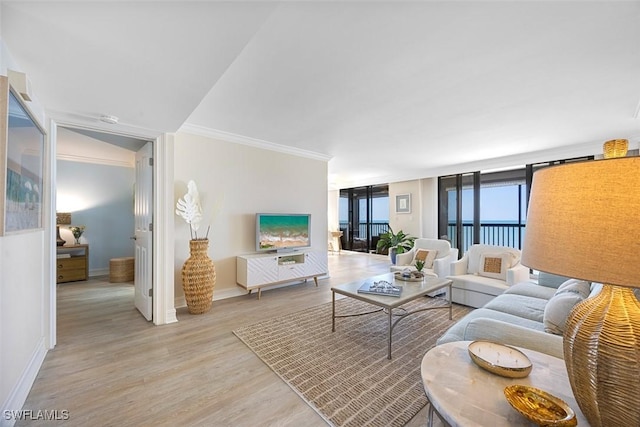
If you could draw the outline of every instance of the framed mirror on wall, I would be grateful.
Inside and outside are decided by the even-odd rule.
[[[43,228],[43,202],[44,150],[45,132],[31,113],[19,94],[10,85],[7,77],[0,76],[0,170],[2,174],[0,181],[0,235],[39,230]]]

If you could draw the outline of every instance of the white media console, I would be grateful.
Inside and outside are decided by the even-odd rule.
[[[297,251],[286,253],[272,253],[243,255],[237,257],[237,284],[245,288],[251,293],[253,289],[258,289],[258,300],[261,296],[261,289],[268,286],[313,278],[317,287],[317,278],[328,273],[327,252],[311,251]]]

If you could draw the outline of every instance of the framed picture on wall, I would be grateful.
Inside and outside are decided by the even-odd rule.
[[[400,195],[396,195],[396,213],[411,213],[411,194],[402,194]]]
[[[6,77],[0,77],[0,145],[0,169],[3,175],[0,181],[0,218],[1,222],[0,235],[43,229],[43,165],[45,133],[22,100],[20,95],[11,88]]]

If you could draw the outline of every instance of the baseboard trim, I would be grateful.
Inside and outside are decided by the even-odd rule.
[[[165,324],[173,323],[178,322],[176,309],[174,308],[172,309],[167,310],[165,317]]]
[[[94,278],[92,277],[103,276],[109,276],[109,268],[100,268],[98,269],[93,269],[89,271],[89,277]]]
[[[43,363],[48,350],[47,350],[44,336],[39,341],[25,369],[4,403],[2,407],[2,416],[0,419],[0,427],[12,427],[18,419],[9,416],[7,421],[7,414],[11,414],[11,411],[19,411],[22,409],[39,371]]]
[[[213,300],[215,301],[245,295],[246,291],[242,289],[238,288],[239,289],[230,289],[218,290],[214,289],[214,293]],[[179,296],[174,299],[174,303],[176,308],[181,307],[186,307],[186,301],[184,296]]]
[[[214,288],[214,293],[213,298],[214,302],[220,300],[246,295],[249,294],[247,290],[239,286],[238,287],[218,290]],[[314,279],[310,279],[294,280],[274,285],[266,285],[263,289],[263,291],[289,286],[294,286],[298,284],[301,284]],[[174,299],[175,308],[182,307],[186,307],[186,301],[183,295]],[[328,273],[318,277],[318,280],[330,278]],[[257,295],[258,290],[256,288],[253,293]]]
[[[174,300],[174,306],[175,308],[186,307],[186,301],[184,296],[179,296],[181,297],[176,297]]]
[[[214,290],[214,301],[219,300],[245,295],[247,292],[245,289],[238,287],[234,288],[232,288],[220,290],[216,293]]]

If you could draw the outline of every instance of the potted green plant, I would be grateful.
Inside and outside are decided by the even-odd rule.
[[[386,250],[389,254],[393,265],[396,263],[396,255],[399,253],[404,253],[412,248],[416,238],[406,234],[400,229],[397,234],[393,232],[392,228],[389,226],[389,231],[385,233],[380,234],[380,238],[376,246],[376,250],[379,254]]]
[[[80,244],[80,239],[86,228],[84,225],[80,225],[76,226],[73,226],[69,227],[75,239],[75,244],[78,245]]]
[[[416,260],[415,262],[415,266],[417,271],[414,273],[416,277],[420,278],[423,277],[424,277],[424,273],[422,271],[424,267],[425,263],[423,260]]]

